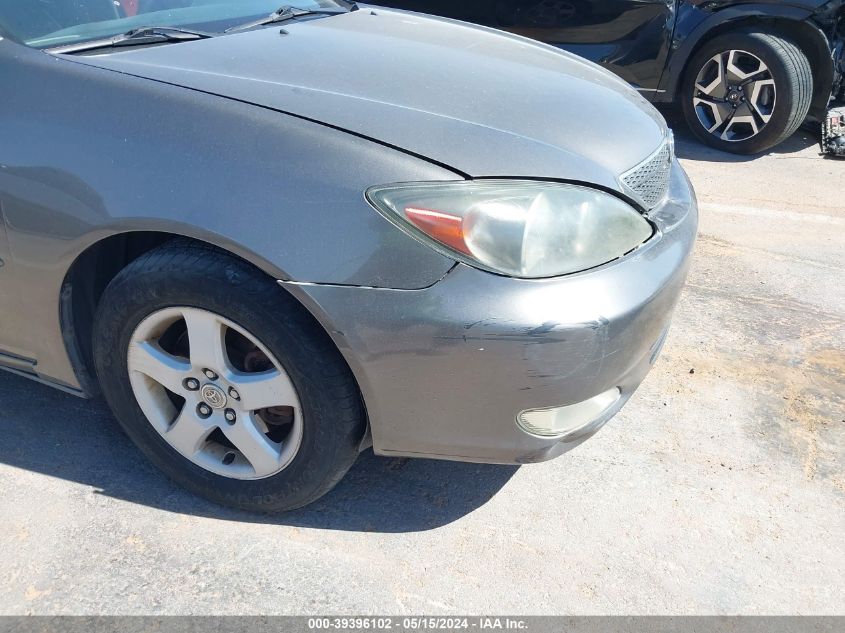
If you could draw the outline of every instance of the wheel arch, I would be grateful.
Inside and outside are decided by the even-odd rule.
[[[786,5],[752,4],[729,8],[713,13],[707,17],[677,44],[665,74],[666,82],[663,89],[670,100],[677,100],[689,62],[704,45],[715,37],[731,32],[753,30],[783,37],[792,41],[806,54],[814,71],[813,94],[809,115],[820,120],[826,112],[833,84],[834,70],[829,42],[825,34],[808,20],[810,12],[800,8]]]
[[[274,282],[284,278],[284,274],[258,255],[237,246],[224,248],[201,238],[176,232],[149,230],[127,230],[102,237],[87,245],[75,258],[64,275],[59,298],[59,314],[62,338],[68,357],[84,396],[93,397],[100,394],[100,390],[94,367],[93,348],[93,321],[95,312],[104,291],[113,278],[134,260],[160,245],[176,240],[203,245],[243,261]],[[325,313],[317,314],[303,302],[301,296],[276,283],[278,290],[291,296],[331,342],[349,368],[363,401],[363,394],[357,373],[333,334]]]

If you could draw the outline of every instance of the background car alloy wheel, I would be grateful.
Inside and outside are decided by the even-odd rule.
[[[688,66],[680,97],[685,117],[692,132],[707,144],[722,150],[742,154],[761,152],[779,143],[797,130],[809,111],[812,97],[812,75],[808,59],[796,45],[786,39],[766,33],[737,32],[721,35],[706,43],[693,57]]]
[[[249,264],[210,245],[177,239],[146,253],[126,266],[105,289],[98,305],[94,325],[94,361],[103,395],[126,433],[154,464],[187,489],[222,504],[258,511],[281,511],[300,507],[314,501],[335,486],[356,460],[366,428],[366,417],[356,381],[340,353],[315,319],[271,278]]]
[[[298,451],[302,436],[301,408],[295,388],[281,365],[255,337],[231,321],[214,313],[194,308],[178,307],[158,310],[142,321],[133,333],[128,353],[130,380],[136,399],[150,422],[171,446],[194,463],[216,474],[237,479],[253,479],[274,475],[288,465]]]
[[[747,51],[731,50],[714,55],[699,72],[695,84],[696,91],[692,101],[700,124],[710,133],[725,141],[736,142],[748,139],[758,134],[769,123],[776,104],[776,87],[770,71],[763,61]]]

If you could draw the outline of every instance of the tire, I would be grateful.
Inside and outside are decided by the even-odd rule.
[[[250,265],[209,245],[177,240],[158,247],[130,263],[108,285],[97,308],[94,325],[94,363],[104,396],[124,431],[151,461],[182,487],[217,503],[251,511],[274,512],[289,510],[311,503],[335,486],[355,461],[367,425],[362,400],[351,371],[325,332],[304,308],[269,278]],[[260,470],[247,459],[253,447],[241,454],[225,433],[220,411],[212,410],[206,421],[214,430],[198,445],[204,447],[189,458],[179,451],[154,423],[162,424],[156,415],[148,416],[142,406],[169,406],[154,394],[165,394],[178,415],[170,428],[185,415],[196,424],[205,396],[217,397],[206,386],[187,394],[179,414],[179,398],[156,382],[135,369],[138,332],[172,312],[222,322],[222,349],[235,343],[245,351],[239,362],[259,363],[275,382],[288,377],[296,407],[275,406],[250,413],[241,411],[231,429],[254,429],[262,424],[267,447],[272,433],[289,429],[287,439],[280,442],[279,454],[292,453],[279,472],[259,477]],[[194,348],[187,318],[173,323],[157,342],[178,347],[187,338],[188,359],[207,353],[214,345]],[[219,450],[227,451],[218,472],[212,472],[208,466]],[[225,404],[235,406],[235,393],[247,407],[248,394],[242,396],[229,387]],[[263,421],[280,411],[288,417],[277,427]],[[222,381],[242,375],[220,373],[220,390],[228,389]],[[206,380],[190,362],[192,376]],[[181,384],[195,387],[187,378]],[[230,348],[224,358],[234,356]]]
[[[764,151],[777,145],[795,132],[807,116],[813,95],[813,82],[811,66],[807,56],[795,44],[784,38],[766,33],[737,31],[718,36],[703,45],[688,63],[679,95],[684,116],[691,131],[704,143],[720,150],[740,154],[752,154]],[[727,86],[710,83],[718,66],[715,57],[726,60],[732,52],[736,54],[734,68],[743,63],[743,72],[753,72],[755,59],[765,65],[766,71],[751,77],[762,78],[755,109],[750,106],[754,83],[747,83],[738,91],[725,90]],[[755,134],[751,123],[725,123],[733,110],[738,122],[750,115],[759,129]],[[753,79],[739,80],[739,76],[725,73],[723,83],[736,86]],[[706,87],[714,86],[710,94],[702,90],[700,79]],[[720,118],[724,123],[716,125]]]

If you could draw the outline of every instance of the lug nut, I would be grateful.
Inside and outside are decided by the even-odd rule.
[[[199,381],[195,378],[186,378],[183,382],[183,386],[188,390],[192,391],[196,391],[199,389],[200,385]]]
[[[206,418],[210,416],[212,412],[211,408],[205,403],[200,403],[197,407],[197,412],[200,417]]]
[[[203,372],[208,379],[213,380],[217,380],[218,376],[215,372],[209,369],[204,369]]]
[[[230,387],[228,391],[230,397],[231,397],[235,400],[240,400],[240,396],[238,392],[235,388],[231,387]]]
[[[230,409],[226,409],[224,413],[224,417],[229,424],[235,424],[236,420],[236,415],[234,410]]]

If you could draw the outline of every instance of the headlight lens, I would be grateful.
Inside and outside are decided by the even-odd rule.
[[[482,180],[444,183],[413,183],[374,187],[367,191],[368,200],[388,218],[418,237],[462,261],[494,272],[522,278],[543,278],[585,270],[613,260],[629,252],[647,240],[653,233],[652,227],[634,208],[612,195],[585,186],[532,181]]]

